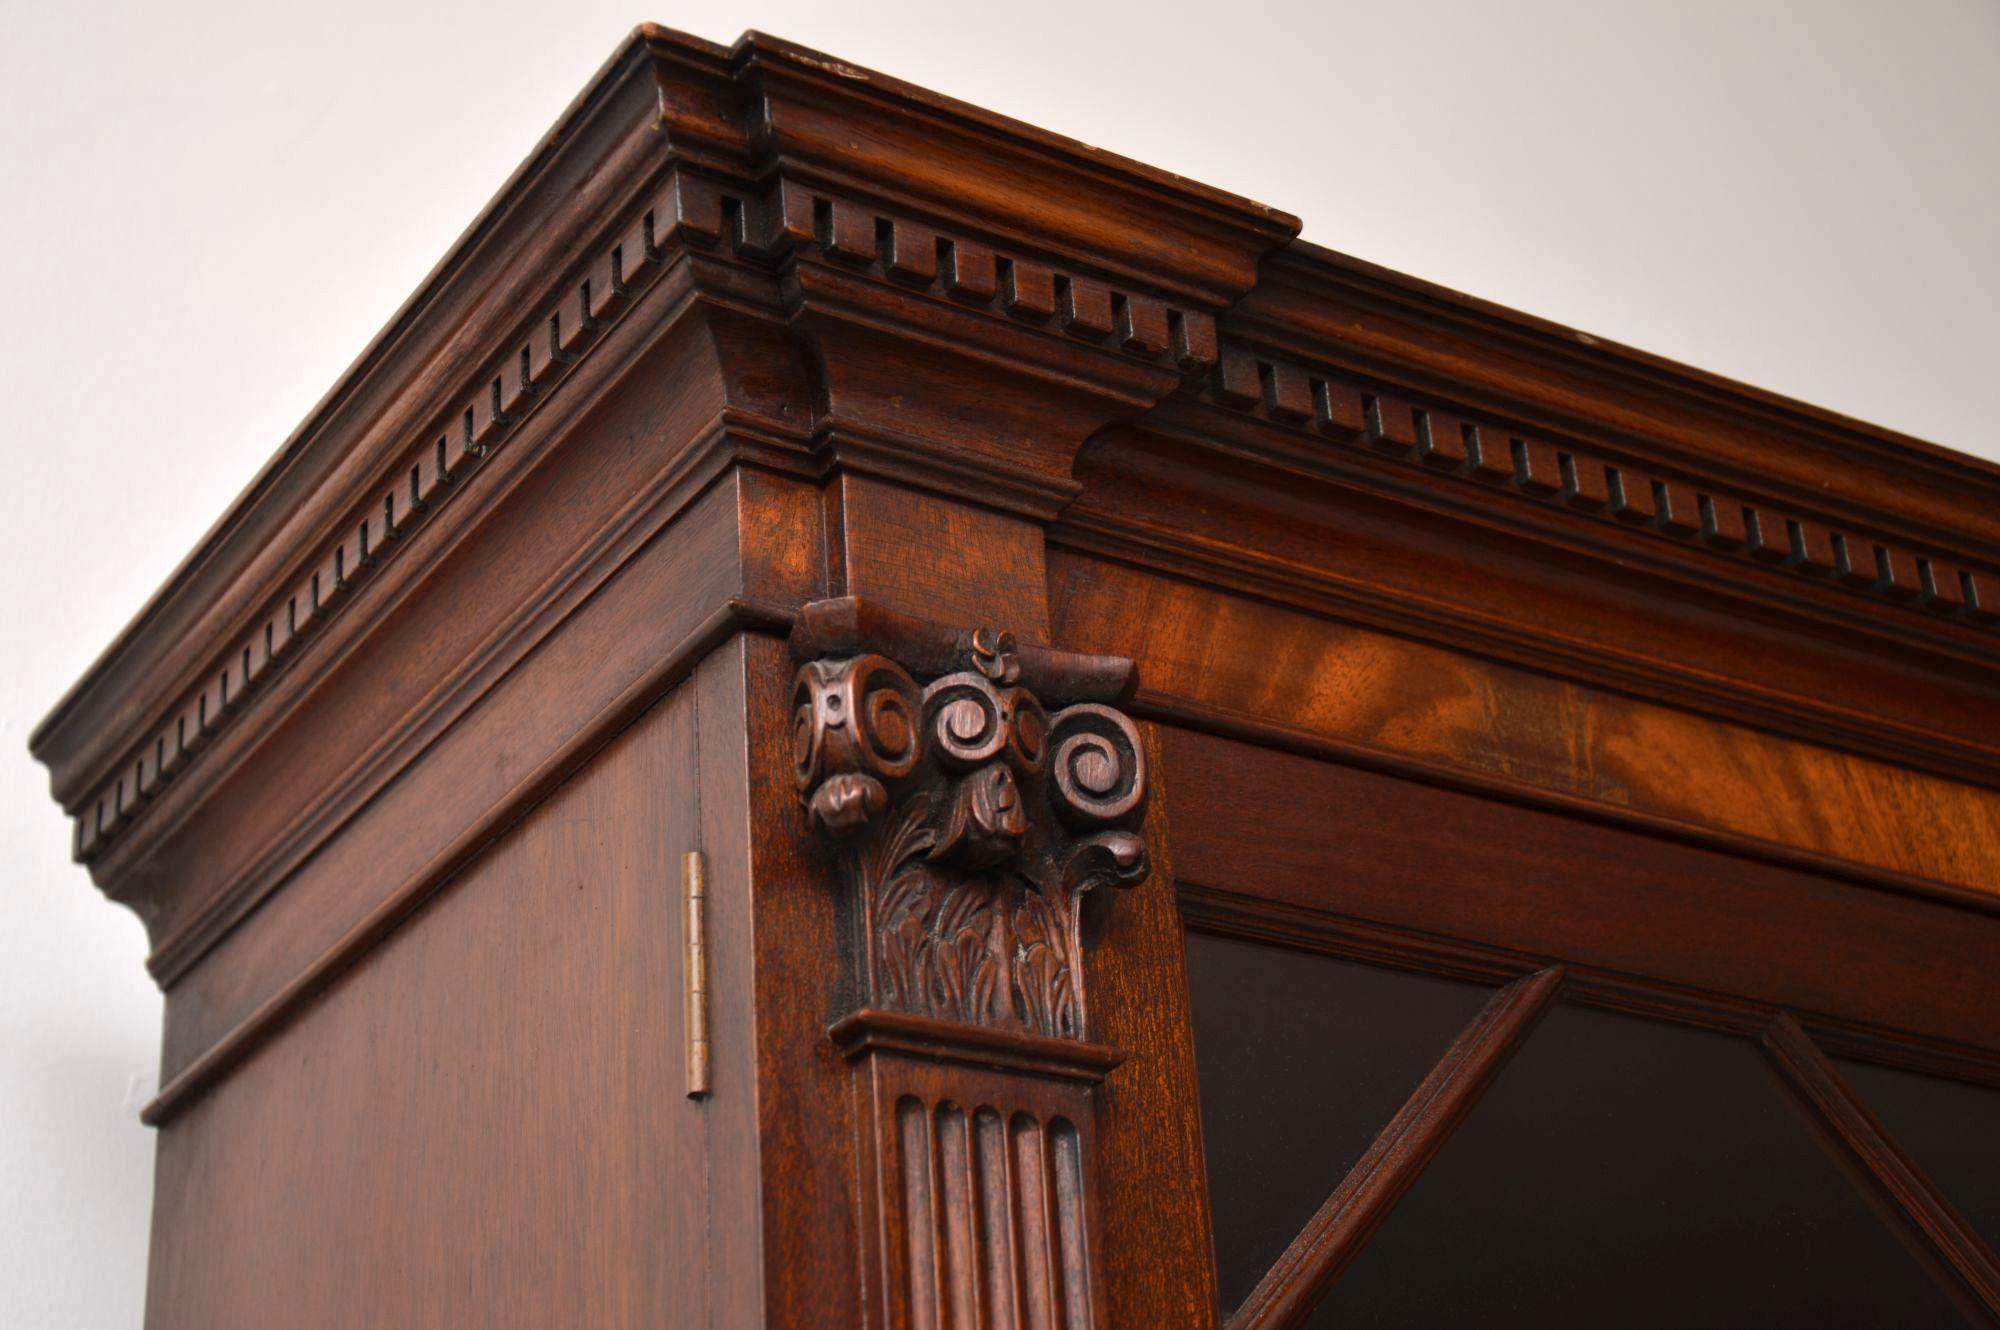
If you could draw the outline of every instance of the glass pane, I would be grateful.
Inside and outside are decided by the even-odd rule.
[[[1309,1326],[1645,1328],[1897,1327],[1961,1325],[1954,1306],[1818,1141],[1807,1121],[1754,1045],[1725,1035],[1582,1008],[1557,1007],[1528,1039],[1318,1309]]]
[[[1864,1063],[1840,1060],[1837,1067],[1854,1091],[1936,1187],[1990,1245],[2000,1249],[2000,1090]]]
[[[1399,972],[1284,948],[1190,932],[1187,958],[1220,1291],[1224,1309],[1238,1306],[1490,995],[1482,986]]]

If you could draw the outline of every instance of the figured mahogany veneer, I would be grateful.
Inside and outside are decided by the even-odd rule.
[[[149,1326],[864,1325],[886,1330],[1304,1325],[1558,1000],[1703,1028],[1754,1044],[1856,1187],[1971,1321],[2000,1319],[1993,1254],[1836,1071],[1828,1054],[1992,1086],[2000,1074],[2000,469],[1398,276],[1297,240],[1295,218],[762,36],[726,48],[647,26],[626,43],[387,328],[32,738],[94,880],[144,920],[167,1001]],[[1491,984],[1500,990],[1240,1306],[1219,1305],[1184,929]]]

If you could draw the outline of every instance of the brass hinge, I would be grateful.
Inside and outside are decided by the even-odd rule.
[[[708,1005],[709,983],[705,909],[706,895],[705,858],[701,851],[690,851],[684,855],[682,878],[683,914],[683,968],[685,984],[686,1093],[689,1098],[705,1097],[710,1091],[710,1051]]]

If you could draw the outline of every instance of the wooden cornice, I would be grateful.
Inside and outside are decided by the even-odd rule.
[[[729,49],[650,25],[635,32],[422,286],[154,598],[34,732],[30,747],[51,770],[53,792],[76,819],[76,854],[93,865],[225,732],[245,725],[278,672],[311,672],[309,645],[414,547],[437,512],[479,486],[479,474],[665,270],[677,291],[781,321],[803,308],[897,329],[912,305],[946,308],[963,326],[952,339],[989,361],[1031,365],[1036,381],[1083,387],[1127,408],[1151,401],[1214,364],[1214,317],[1254,281],[1259,259],[1298,230],[1292,217],[755,33]],[[923,455],[922,445],[786,387],[801,421],[819,414],[823,464],[887,468],[1048,516],[1073,493],[1064,478],[1073,446],[1023,464],[990,448],[986,456]]]
[[[649,26],[629,38],[417,292],[30,740],[77,827],[77,852],[109,886],[312,691],[314,675],[365,649],[373,628],[482,517],[481,487],[512,439],[555,431],[566,390],[629,312],[644,305],[649,338],[699,310],[720,384],[701,465],[877,474],[1061,529],[1064,538],[1339,614],[1359,603],[1311,560],[1177,533],[1097,502],[1090,468],[1139,436],[1169,439],[1182,469],[1297,478],[1505,543],[1513,576],[1544,581],[1552,599],[1598,568],[1634,616],[1693,603],[1732,661],[1783,652],[1782,687],[1660,652],[1635,667],[1629,642],[1533,651],[1534,622],[1491,631],[1449,597],[1381,592],[1391,627],[1586,675],[1697,710],[1727,705],[1753,722],[2000,785],[2000,752],[1975,731],[2000,716],[2000,469],[1441,290],[1296,241],[1295,218],[756,33],[727,48]],[[1880,682],[1913,658],[1942,723],[1919,724],[1920,698],[1881,727],[1843,670]],[[937,352],[922,378],[885,382],[876,348],[916,343]],[[1297,504],[1282,480],[1236,485],[1233,502]],[[439,660],[411,692],[429,703],[458,662]],[[974,419],[942,397],[976,381],[985,409]],[[264,701],[288,675],[282,708]]]
[[[1990,787],[2000,780],[2000,467],[1871,427],[1295,242],[1266,261],[1258,285],[1218,323],[1217,369],[1145,415],[1100,434],[1079,472],[1084,492],[1058,526],[1062,543],[1210,584],[1544,670],[1666,704]]]
[[[2000,467],[1370,266],[1302,242],[1271,258],[1257,287],[1232,313],[1210,401],[1326,436],[1353,435],[1375,453],[1506,496],[1542,502],[1747,565],[1782,570],[1800,585],[1831,586],[1881,605],[1911,607],[1924,625],[2000,626]]]
[[[477,370],[466,361],[486,352],[496,311],[529,284],[545,284],[547,268],[570,260],[605,193],[592,178],[604,163],[630,156],[629,131],[656,97],[630,43],[611,59],[444,257],[142,609],[35,729],[30,747],[51,769],[55,797],[71,806],[109,766],[106,750],[131,743],[133,732],[156,718],[163,694],[181,691],[218,658],[217,643],[249,616],[243,602],[285,578],[277,570],[319,553],[332,513],[354,497],[357,473],[377,468],[385,454],[407,450],[409,418],[469,384]]]
[[[1487,392],[1568,412],[1579,422],[1649,440],[1663,462],[1675,458],[1767,487],[1791,484],[1799,494],[1850,505],[1866,517],[1907,509],[1911,521],[1954,539],[2000,548],[2000,465],[1844,416],[1417,279],[1300,240],[1266,263],[1257,290],[1237,309],[1238,327],[1253,341],[1258,327],[1290,329],[1279,340],[1310,355],[1314,346],[1345,345],[1344,362],[1401,368],[1447,393]]]

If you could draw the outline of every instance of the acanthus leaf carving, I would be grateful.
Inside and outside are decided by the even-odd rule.
[[[1129,662],[1040,651],[1029,670],[1011,635],[984,629],[963,633],[835,601],[805,609],[798,641],[808,649],[849,648],[852,654],[818,656],[802,663],[794,687],[795,779],[816,831],[837,845],[863,941],[859,980],[869,1006],[1004,1030],[1079,1040],[1087,1035],[1081,935],[1081,898],[1099,886],[1127,887],[1145,878],[1148,862],[1139,829],[1147,790],[1143,752],[1134,723],[1107,702],[1130,685]],[[1051,713],[1037,687],[1059,689],[1064,707]],[[936,677],[922,684],[898,659]]]

